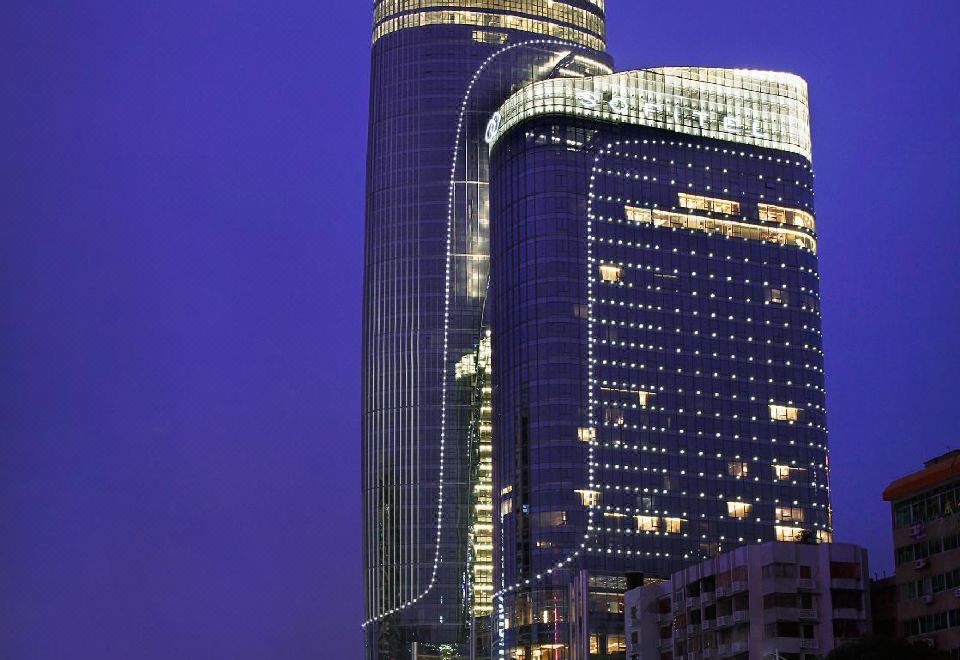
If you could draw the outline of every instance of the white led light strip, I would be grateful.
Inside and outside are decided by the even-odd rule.
[[[420,594],[397,606],[368,619],[362,624],[362,628],[407,608],[422,600],[432,589],[435,584],[438,571],[442,525],[444,461],[446,433],[447,385],[448,373],[448,333],[451,277],[450,266],[453,255],[452,250],[452,234],[454,210],[454,191],[457,162],[459,155],[459,145],[468,104],[473,90],[482,73],[499,56],[511,50],[521,47],[547,45],[578,49],[584,48],[578,44],[556,39],[534,39],[506,46],[488,56],[476,70],[469,83],[460,108],[453,151],[448,197],[444,308],[443,363],[439,478],[437,512],[437,529],[435,554],[430,582]],[[497,597],[508,590],[503,590],[493,595]]]

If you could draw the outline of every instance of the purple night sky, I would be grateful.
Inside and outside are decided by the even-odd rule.
[[[336,660],[361,658],[359,386],[364,167],[371,0],[55,2],[12,0],[0,20],[0,595],[0,656],[7,660]],[[879,494],[887,481],[960,441],[950,410],[958,405],[960,290],[956,254],[960,239],[960,7],[956,2],[648,2],[608,0],[609,44],[619,68],[689,63],[791,70],[808,78],[812,97],[836,539],[867,545],[875,571],[891,569],[888,512]]]

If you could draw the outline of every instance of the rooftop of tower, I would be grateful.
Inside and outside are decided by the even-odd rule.
[[[792,73],[715,67],[657,67],[584,78],[560,78],[531,83],[509,97],[491,119],[486,136],[491,146],[510,128],[534,116],[564,114],[608,121],[661,128],[672,131],[791,152],[812,161],[807,85],[804,79]]]
[[[462,25],[473,26],[485,32],[500,33],[505,37],[508,31],[519,31],[566,40],[599,51],[605,50],[604,0],[494,0],[379,0],[374,6],[373,37],[374,42],[387,35],[401,30],[431,25]]]

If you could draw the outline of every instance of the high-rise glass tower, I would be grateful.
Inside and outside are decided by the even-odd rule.
[[[628,572],[664,578],[680,568],[740,545],[771,540],[827,541],[832,536],[817,251],[806,83],[794,74],[673,66],[576,79],[534,82],[511,96],[490,119],[491,293],[495,587],[498,591],[498,657],[531,660],[623,659],[622,594]],[[708,624],[697,623],[682,648],[708,650],[725,643],[716,618],[738,603],[727,593],[704,605]]]
[[[419,657],[463,655],[475,614],[490,610],[491,568],[489,541],[490,465],[482,445],[488,444],[486,369],[482,364],[488,262],[487,146],[483,136],[490,113],[511,93],[529,81],[598,74],[611,71],[604,50],[603,0],[381,0],[375,1],[367,168],[362,385],[362,470],[364,583],[366,607],[365,637],[367,658],[409,658],[416,651]]]

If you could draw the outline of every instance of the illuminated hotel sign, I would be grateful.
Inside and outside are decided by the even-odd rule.
[[[797,76],[785,73],[729,69],[668,67],[633,71],[587,78],[567,78],[546,80],[528,85],[509,98],[494,115],[487,126],[486,139],[492,146],[507,129],[531,117],[554,114],[570,114],[665,129],[677,132],[792,152],[811,160],[806,83]]]

